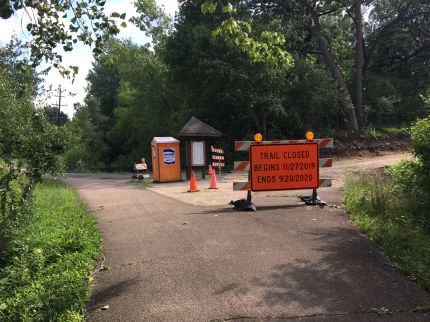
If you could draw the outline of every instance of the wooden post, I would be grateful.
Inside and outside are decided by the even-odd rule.
[[[192,150],[191,143],[191,139],[187,139],[186,144],[186,177],[189,181],[191,177],[192,168],[191,161],[192,163],[191,156],[191,148]]]

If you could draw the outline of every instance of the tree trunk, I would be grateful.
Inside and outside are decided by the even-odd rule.
[[[364,118],[363,95],[363,68],[364,62],[363,39],[363,30],[361,0],[356,0],[354,6],[355,18],[356,40],[355,55],[356,63],[355,86],[355,101],[356,115],[358,123],[359,128],[363,128],[364,124]]]
[[[348,127],[349,131],[354,132],[359,130],[355,108],[349,90],[342,74],[336,64],[335,60],[328,47],[327,41],[324,37],[321,32],[321,27],[318,15],[314,14],[313,16],[314,26],[313,30],[315,34],[318,44],[320,50],[323,56],[327,66],[338,86],[342,96],[345,106],[345,111],[347,118]]]

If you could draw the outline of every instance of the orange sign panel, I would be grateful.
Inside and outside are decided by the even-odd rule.
[[[292,190],[297,189],[311,189],[318,188],[319,182],[319,152],[317,143],[300,143],[296,144],[277,144],[263,145],[255,144],[251,145],[249,150],[250,158],[251,186],[252,191]]]

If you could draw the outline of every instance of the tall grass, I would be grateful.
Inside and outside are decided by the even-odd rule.
[[[419,161],[406,162],[406,161],[385,171],[385,173],[371,172],[349,178],[346,184],[345,193],[345,203],[346,209],[352,220],[356,224],[376,242],[388,256],[402,268],[414,279],[418,279],[426,288],[430,290],[430,228],[429,195],[420,182],[420,174],[421,165]]]
[[[32,197],[30,204],[18,213],[16,219],[8,228],[7,233],[10,241],[5,256],[1,258],[0,281],[0,321],[81,321],[83,317],[83,311],[86,303],[89,298],[89,289],[91,282],[90,273],[94,265],[94,260],[99,257],[101,249],[100,234],[96,227],[95,221],[87,212],[73,189],[53,180],[46,180],[36,185]]]

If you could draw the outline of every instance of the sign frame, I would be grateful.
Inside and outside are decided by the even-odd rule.
[[[263,144],[259,143],[253,144],[249,147],[249,159],[250,165],[249,174],[250,190],[258,192],[263,191],[277,191],[296,190],[300,190],[315,189],[319,188],[320,175],[319,162],[320,157],[319,152],[319,146],[317,142],[306,142],[304,143],[279,143]],[[256,189],[252,182],[255,180],[252,180],[253,176],[253,169],[252,150],[256,148],[272,146],[303,146],[305,145],[314,145],[316,149],[316,160],[315,160],[317,176],[316,185],[311,186],[307,186],[303,188],[294,187],[290,188],[286,188],[284,187],[280,188],[266,189]]]

